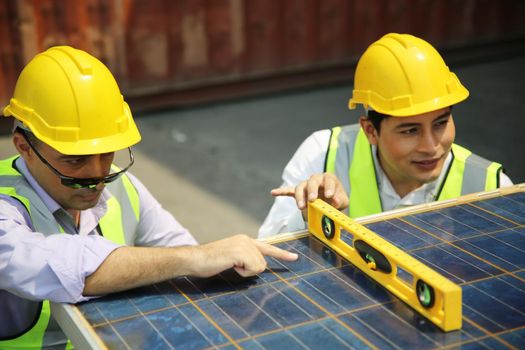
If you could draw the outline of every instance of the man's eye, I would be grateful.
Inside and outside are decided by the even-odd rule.
[[[65,161],[68,165],[77,166],[82,164],[86,161],[85,160],[84,158],[70,158],[72,159],[68,159]]]
[[[434,125],[437,127],[443,126],[447,124],[448,120],[449,119],[445,120],[437,121]]]
[[[408,129],[404,129],[399,132],[402,134],[408,135],[417,133],[418,129],[416,128],[410,128]]]

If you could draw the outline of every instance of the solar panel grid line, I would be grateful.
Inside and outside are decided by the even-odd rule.
[[[308,296],[298,289],[296,289],[299,294],[316,306],[324,312],[331,318],[333,319],[347,329],[358,338],[366,344],[372,349],[376,349],[377,348],[370,343],[363,337],[359,334],[355,333],[355,331],[348,327],[347,327],[345,323],[341,321],[327,310],[310,298]],[[281,280],[293,288],[294,288],[294,286],[290,284],[287,280],[283,279],[278,275],[277,275]]]
[[[179,289],[176,287],[182,295],[186,298],[187,298],[191,305],[195,307],[216,329],[218,329],[233,346],[238,349],[242,349],[236,341],[226,332],[211,318],[190,298],[183,292]]]
[[[401,323],[405,325],[410,328],[416,328],[411,324],[407,322],[402,318],[398,315],[390,310],[387,309],[387,313],[391,315]],[[432,343],[437,347],[439,346],[439,343],[435,342],[433,338],[426,336],[428,335],[423,334],[422,337],[426,338],[428,341]],[[382,334],[380,332],[376,331],[377,334],[384,339],[388,341],[388,338],[387,338]],[[358,315],[354,316],[358,319],[360,319],[360,318]],[[364,320],[362,320],[363,323],[367,322]],[[397,345],[394,347],[398,348]]]
[[[208,318],[206,313],[202,311],[198,305],[190,303],[178,305],[174,305],[173,310],[175,310],[179,313],[186,319],[188,320],[188,324],[192,325],[191,329],[199,333],[201,338],[207,342],[205,343],[211,346],[217,347],[217,344],[204,333],[201,328],[196,323],[192,321],[192,317],[183,310],[187,306],[191,310],[196,310],[212,324],[218,332],[222,330],[212,318]],[[228,335],[226,331],[221,335],[227,339]],[[172,340],[168,340],[169,343],[172,344]],[[228,344],[232,344],[232,342],[228,342]],[[237,343],[233,342],[233,346]],[[162,333],[161,331],[158,332]]]
[[[96,328],[98,327],[110,325],[112,323],[121,322],[136,318],[137,314],[133,314],[119,318],[108,320],[101,309],[97,306],[96,306],[101,315],[103,315],[103,316],[105,320],[103,323],[94,324],[93,327]],[[149,314],[170,309],[172,308],[170,307],[165,307],[142,313],[138,310],[140,315],[145,316],[149,315]],[[129,298],[127,300],[131,301]]]
[[[479,247],[477,247],[477,248],[486,253],[486,254],[495,258],[498,258],[504,261],[510,265],[512,265],[516,268],[514,269],[519,269],[519,266],[518,266],[510,261],[509,261],[504,258],[500,257],[496,255],[491,252]],[[501,242],[505,245],[509,247],[509,249],[513,249],[515,248],[509,245],[504,242]],[[505,273],[513,275],[513,273],[509,271],[505,271],[505,269],[503,269]],[[468,242],[466,243],[471,245],[473,245]],[[519,278],[518,276],[515,277]]]
[[[495,336],[499,333],[497,332],[493,332],[490,330],[482,326],[482,325],[466,316],[464,316],[464,319],[467,320],[478,328],[482,330],[490,336]],[[472,312],[477,314],[480,317],[490,321],[493,322],[491,319],[474,309],[470,307],[466,304],[464,307],[471,310]]]
[[[168,348],[173,350],[175,349],[171,344],[168,339],[166,339],[164,335],[159,330],[151,320],[147,317],[145,317],[144,313],[142,313],[139,309],[139,315],[146,320],[146,321],[164,342],[164,344],[163,345],[168,347]],[[133,301],[131,300],[130,301],[133,305]]]
[[[522,315],[520,316],[525,316],[525,313],[511,305],[499,299],[496,299],[498,302],[519,313]],[[489,298],[495,299],[493,295],[487,293],[482,289],[477,288],[474,284],[474,288],[478,289],[481,293],[485,294]],[[503,325],[501,325],[502,327],[503,329]],[[524,301],[525,303],[525,300]]]
[[[511,224],[516,226],[520,226],[520,224],[507,217],[504,217],[493,212],[489,212],[486,208],[480,207],[475,205],[475,203],[469,203],[468,205],[463,208],[464,209],[474,214],[476,214],[477,213],[473,210],[476,209],[491,216],[490,220],[491,220],[495,217],[500,219],[504,222],[507,222]],[[496,221],[493,222],[497,223]]]
[[[61,323],[60,325],[65,332],[74,336],[78,344],[77,348],[99,350],[107,350],[107,347],[92,327],[79,308],[66,304],[67,305],[51,302],[50,306],[52,314],[55,319],[63,319],[69,321]]]
[[[327,333],[329,333],[341,343],[345,348],[352,349],[358,349],[348,344],[328,327],[327,326],[326,324],[322,324],[323,328],[326,329]],[[305,344],[305,348],[308,349],[308,348]]]
[[[315,315],[312,314],[307,310],[297,303],[292,299],[291,298],[275,288],[275,284],[271,284],[269,285],[273,288],[292,304],[304,313],[309,316],[311,320],[315,319]]]
[[[291,286],[299,292],[303,294],[303,297],[308,300],[313,304],[319,307],[327,315],[332,318],[337,317],[337,314],[333,314],[333,315],[322,307],[309,297],[297,288],[295,286]],[[319,290],[313,285],[307,281],[304,282],[308,284],[313,288],[315,289],[322,295],[323,295],[334,303],[338,305],[342,309],[344,309],[343,306],[338,303],[323,292]],[[294,279],[298,279],[306,277],[304,276],[315,274],[321,272],[326,272],[330,273],[329,269],[324,269],[322,270],[313,272],[308,274],[298,275],[299,276],[292,278]],[[340,313],[342,314],[343,313],[347,313],[347,311],[344,311]],[[334,275],[335,279],[336,278],[338,277]],[[341,282],[345,283],[347,282],[343,281]],[[355,290],[358,292],[360,291]],[[362,307],[365,308],[367,307]]]
[[[443,243],[454,247],[484,262],[494,267],[503,271],[503,273],[511,274],[512,276],[512,272],[506,271],[499,266],[472,253],[465,249],[456,245],[455,242],[467,240],[465,239],[457,239],[459,240],[451,241],[453,242],[443,240]],[[429,232],[415,226],[414,227],[419,229],[429,235],[435,236]],[[405,221],[405,222],[410,225],[414,225],[413,224],[407,221]],[[525,280],[518,276],[515,276],[518,278],[524,281],[525,281]],[[439,237],[435,237],[439,239]]]
[[[251,337],[250,333],[246,330],[233,318],[224,310],[218,305],[211,301],[211,302],[215,308],[216,307],[218,311],[220,311],[222,315],[238,329],[242,334],[242,336],[237,336],[229,335],[230,338],[235,339],[233,338],[240,340],[244,339],[248,339]],[[225,331],[224,327],[220,327],[224,329]]]
[[[314,289],[319,292],[320,296],[321,294],[344,311],[341,311],[336,313],[332,312],[333,316],[338,317],[342,315],[365,310],[374,307],[385,304],[389,303],[392,301],[387,302],[367,305],[360,307],[355,307],[350,310],[350,311],[336,301],[331,298],[325,293],[314,286],[314,285],[307,281],[304,282],[313,288],[311,289]]]
[[[276,260],[276,262],[277,262],[277,261]]]
[[[335,316],[339,317],[346,314],[352,314],[366,309],[380,307],[389,303],[392,303],[392,301],[389,302],[376,304],[374,305],[365,306],[361,308],[355,308],[350,311],[346,310],[338,314],[335,314]],[[402,323],[406,323],[408,327],[413,327],[413,326],[409,324],[404,320],[398,317],[398,315],[387,309],[386,308],[386,312],[392,314],[393,317],[398,319],[398,321]],[[376,332],[376,328],[372,327],[373,330],[386,341],[390,343],[391,343],[388,339],[381,335],[381,333]],[[428,338],[429,340],[430,341],[434,343],[434,345],[437,345],[432,339]],[[359,318],[358,316],[355,317]]]
[[[306,325],[311,324],[318,322],[323,319],[311,319],[313,320],[303,322],[303,323],[291,325],[292,326],[285,326],[279,329],[275,329],[260,333],[255,336],[248,336],[237,340],[241,343],[248,340],[255,340],[269,335],[281,333],[285,332],[295,339],[296,338],[293,334],[289,332],[289,330],[293,330],[295,328]],[[296,340],[299,342],[300,344],[300,340]]]
[[[357,320],[360,320],[370,332],[374,333],[377,337],[381,338],[384,342],[388,343],[393,349],[400,350],[404,350],[388,338],[383,335],[377,328],[370,325],[363,320],[357,316],[355,316]]]
[[[112,323],[109,323],[108,325],[117,336],[123,345],[124,344],[126,347],[126,349],[131,350],[133,349],[128,345],[126,341],[120,333],[120,332],[117,331]]]
[[[458,281],[459,285],[468,282],[459,276],[455,275],[450,271],[439,265],[434,264],[433,262],[428,260],[423,257],[417,256],[422,261],[423,261],[434,269],[441,271],[442,274],[454,276]],[[478,265],[477,265],[472,262],[460,257],[456,256],[457,259],[472,267],[480,270],[490,276],[495,275],[489,271],[484,269]],[[445,254],[451,254],[444,249],[445,243],[440,244],[433,247],[440,250]],[[410,253],[417,255],[418,251],[422,251],[427,249],[427,247],[424,247],[411,250]],[[495,268],[500,271],[499,274],[509,273],[499,267],[493,266]],[[449,244],[445,246],[457,248],[454,244]],[[478,257],[474,255],[471,256],[477,259]],[[462,251],[466,252],[464,249],[458,248]],[[472,280],[467,281],[472,283]]]
[[[333,314],[336,316],[340,316],[344,314],[349,314],[354,313],[365,310],[370,308],[379,306],[380,307],[389,304],[393,302],[393,300],[383,302],[379,301],[375,301],[375,304],[365,305],[361,307],[353,307],[352,310],[348,310],[344,308],[343,309],[345,310],[337,314]],[[363,292],[357,289],[346,281],[344,281],[338,276],[334,276],[339,279],[348,286],[349,289],[355,290],[366,298],[372,301],[372,298]],[[313,289],[314,288],[316,287],[312,285]]]
[[[331,302],[340,308],[344,310],[345,309],[343,305],[339,304],[336,300],[334,300],[328,295],[311,283],[307,281],[304,282],[309,285],[312,289],[316,290],[319,294],[323,296]],[[311,302],[315,305],[315,302],[309,297],[305,294],[304,295],[303,295],[305,298],[306,299]],[[326,311],[321,307],[319,308],[324,311]]]
[[[510,273],[503,268],[504,267],[498,266],[480,257],[476,256],[478,258],[484,261],[501,271],[501,273]],[[457,241],[449,242],[445,242],[450,246],[459,249],[463,251],[467,251],[462,247],[458,247],[457,244],[453,244],[455,243],[463,241],[464,240],[455,240]],[[417,254],[418,250],[422,250],[427,249],[424,247],[420,249],[415,249],[410,252],[414,254]],[[482,267],[476,266],[480,269]],[[468,254],[472,255],[474,254],[470,253]],[[490,272],[486,271],[486,272],[490,274]],[[418,258],[422,259],[421,257]],[[444,241],[443,244],[445,243]]]
[[[516,350],[520,350],[510,344],[504,339],[502,339],[498,333],[493,333],[483,327],[472,320],[468,319],[468,317],[465,317],[465,320],[467,320],[480,329],[481,329],[485,331],[487,335],[482,337],[476,338],[474,338],[470,341],[465,343],[472,343],[481,341],[485,339],[496,339],[500,342],[502,343],[510,349]]]
[[[121,342],[128,350],[132,350],[132,349],[126,341],[114,326],[114,323],[119,322],[119,320],[114,321],[116,320],[109,321],[102,311],[103,310],[99,310],[100,313],[106,321],[104,325],[106,325],[110,327],[117,336]],[[135,314],[133,317],[128,317],[123,319],[132,319],[136,317]],[[98,310],[99,306],[95,305]]]
[[[290,331],[305,325],[310,324],[314,324],[324,320],[330,319],[330,317],[324,317],[320,320],[313,320],[300,324],[296,324],[292,326],[285,327],[282,329],[278,329],[271,331],[266,334],[258,334],[255,339],[260,339],[268,335],[273,334],[277,334],[283,332],[287,333],[291,337],[300,345],[305,349],[310,349],[307,345],[291,332]],[[333,337],[338,340],[341,345],[342,346],[349,349],[355,349],[355,348],[345,343],[343,339],[342,339],[323,323],[321,325],[324,330]]]
[[[355,221],[362,225],[367,225],[367,224],[379,221],[385,221],[394,218],[411,215],[415,215],[420,213],[438,210],[453,205],[471,204],[473,202],[478,202],[481,200],[491,199],[512,194],[519,193],[523,194],[525,197],[525,183],[521,183],[510,187],[502,188],[487,192],[481,192],[469,194],[464,196],[452,199],[421,204],[413,206],[390,210],[390,211],[361,217],[356,219]],[[521,218],[525,220],[525,216]]]
[[[183,310],[179,310],[180,312],[185,318],[193,327],[209,344],[213,344],[213,342],[201,329],[201,328],[196,325],[191,319]],[[224,336],[227,333],[223,333]]]
[[[146,316],[168,310],[175,306],[169,299],[166,299],[168,303],[172,303],[172,306],[165,307],[156,309],[154,311],[144,312],[141,311],[139,306],[130,298],[127,298],[130,304],[134,305],[137,310],[138,310],[138,315],[140,315],[144,318],[166,343],[171,347],[170,342],[162,336],[162,331],[161,333],[151,321]],[[137,314],[132,314],[132,315],[118,319],[114,319],[109,322],[105,316],[104,317],[107,321],[103,324],[98,324],[99,327],[107,324],[111,326],[116,334],[119,335],[119,332],[114,329],[111,323],[116,323],[124,321],[129,319],[130,320],[136,318]],[[125,340],[121,338],[122,341],[128,349],[130,346]],[[185,304],[180,304],[177,306],[184,306]],[[200,332],[197,326],[195,329]],[[179,312],[184,316],[185,316],[183,312]],[[153,286],[157,289],[159,287]],[[189,301],[187,304],[190,304]],[[191,323],[191,320],[188,321]]]
[[[311,324],[315,324],[321,321],[330,319],[329,315],[318,319],[314,319],[300,323],[282,327],[282,328],[270,330],[270,331],[260,333],[255,336],[248,336],[241,338],[237,339],[237,342],[240,343],[249,340],[261,338],[265,336],[286,332],[293,330],[299,327]],[[223,344],[218,347],[223,347],[229,344]],[[323,324],[323,328],[328,329]],[[292,336],[294,335],[290,333]]]
[[[511,247],[514,247],[512,248],[520,251],[520,252],[525,253],[525,249],[521,249],[520,247],[514,246],[498,237],[494,236],[496,237],[491,237],[494,239],[502,243]],[[498,232],[493,232],[493,234],[499,234],[508,232],[508,229],[504,229],[506,230],[496,231]],[[517,268],[520,268],[518,265]],[[525,228],[524,226],[523,228]]]
[[[283,326],[279,321],[270,314],[262,307],[261,307],[248,296],[246,295],[243,296],[258,309],[262,312],[261,313],[265,315],[276,324],[280,328],[284,327]]]

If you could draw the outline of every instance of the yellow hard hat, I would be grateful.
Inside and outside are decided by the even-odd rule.
[[[461,83],[455,74],[451,72],[438,52],[427,42],[411,35],[391,33],[384,36],[369,46],[360,59],[357,65],[355,74],[353,95],[349,102],[349,108],[354,109],[359,104],[383,114],[402,117],[416,115],[429,112],[459,103],[468,97],[468,91]]]
[[[97,154],[111,152],[126,148],[139,142],[141,138],[128,105],[125,101],[112,74],[104,64],[94,57],[83,51],[66,46],[57,46],[35,56],[22,71],[17,81],[13,97],[3,111],[4,116],[13,116],[24,124],[42,141],[62,153],[72,155]]]

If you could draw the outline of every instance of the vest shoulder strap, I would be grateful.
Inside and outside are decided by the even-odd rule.
[[[349,216],[356,217],[374,214],[382,211],[382,208],[376,178],[375,168],[373,160],[371,147],[366,137],[359,124],[354,124],[333,128],[326,157],[325,171],[333,173],[337,176],[343,185],[349,197]]]
[[[499,175],[502,169],[501,164],[493,162],[474,154],[469,150],[456,144],[452,144],[452,154],[453,158],[448,170],[447,174],[443,182],[442,187],[438,194],[438,200],[444,200],[454,198],[471,193],[494,190],[499,187]]]

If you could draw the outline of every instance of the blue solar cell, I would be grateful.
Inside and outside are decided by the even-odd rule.
[[[472,205],[482,208],[517,224],[525,225],[525,202],[516,201],[522,197],[514,197],[510,196],[508,197],[498,197],[489,199],[482,201],[476,202]]]
[[[470,284],[463,287],[463,310],[464,316],[470,319],[479,325],[491,332],[496,332],[508,329],[523,327],[525,324],[525,314],[519,310],[515,308],[516,304],[509,304],[503,301],[501,295],[492,294],[491,286],[496,283],[497,279],[492,279],[488,286],[477,283]],[[523,303],[524,298],[519,302]]]
[[[311,323],[301,326],[295,328],[290,331],[293,335],[305,348],[316,349],[338,349],[345,348],[366,349],[368,348],[364,339],[359,334],[350,332],[345,324],[332,318],[326,318],[317,323]]]
[[[456,283],[464,283],[504,273],[504,271],[470,254],[466,251],[455,246],[444,244],[416,251],[412,254],[417,258]]]
[[[456,245],[468,251],[477,255],[480,259],[485,261],[506,271],[516,271],[525,268],[525,252],[515,248],[514,247],[499,240],[495,239],[490,236],[481,236],[462,241],[456,243]]]
[[[368,225],[368,228],[376,232],[381,232],[381,236],[393,244],[405,251],[432,245],[428,241],[433,238],[427,235],[421,234],[421,232],[403,222],[394,219],[376,224],[372,224]],[[436,243],[437,239],[433,241]]]

